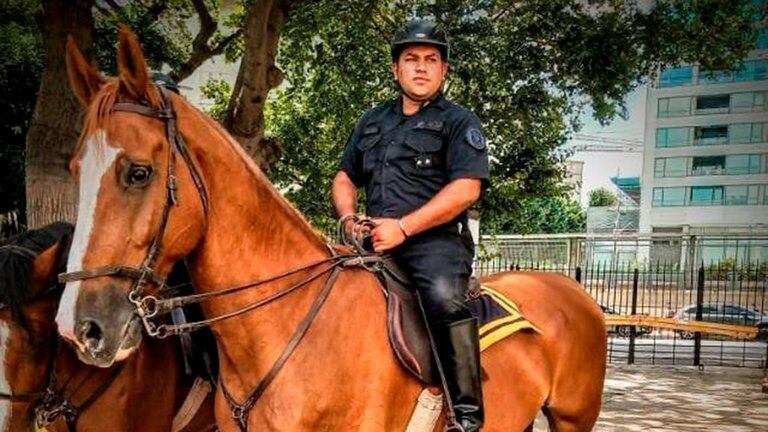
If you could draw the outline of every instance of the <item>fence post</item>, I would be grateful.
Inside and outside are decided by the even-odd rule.
[[[701,321],[703,316],[702,307],[704,294],[705,272],[703,262],[698,271],[696,307],[696,320]],[[696,331],[694,338],[694,357],[693,361],[694,366],[700,366],[701,360],[701,332]]]
[[[579,283],[581,283],[582,275],[582,270],[580,266],[577,266],[575,272],[575,280]]]
[[[639,271],[636,267],[633,272],[632,300],[631,301],[631,315],[636,315],[637,311],[638,290],[639,284]],[[636,326],[632,325],[630,328],[630,334],[628,358],[628,364],[634,364],[635,360],[635,348],[636,330]]]

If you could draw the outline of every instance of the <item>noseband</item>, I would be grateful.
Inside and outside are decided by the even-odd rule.
[[[208,197],[202,177],[184,141],[178,131],[176,123],[177,119],[166,89],[159,87],[164,99],[164,108],[160,110],[148,106],[130,103],[117,103],[113,110],[133,113],[162,120],[166,123],[166,133],[170,146],[166,187],[166,199],[159,228],[153,238],[147,255],[140,267],[118,266],[106,266],[58,275],[61,283],[107,276],[127,278],[135,281],[128,295],[148,335],[152,337],[163,338],[197,330],[203,327],[247,313],[286,296],[325,276],[325,282],[316,295],[309,310],[296,329],[280,355],[257,385],[250,391],[243,402],[237,402],[224,385],[223,378],[219,380],[225,398],[240,429],[247,430],[248,416],[250,410],[278,374],[307,332],[331,291],[340,272],[347,267],[362,267],[370,270],[381,260],[380,256],[361,256],[357,254],[339,255],[329,246],[330,256],[266,278],[220,289],[211,292],[166,298],[161,298],[151,295],[142,296],[142,292],[148,283],[154,283],[161,291],[165,283],[164,278],[158,275],[154,266],[159,255],[171,208],[177,204],[175,166],[177,153],[185,160],[199,194],[206,223],[208,212]],[[188,304],[200,303],[287,278],[305,271],[313,271],[308,276],[275,293],[232,312],[200,321],[178,324],[155,324],[153,318]]]
[[[161,120],[165,123],[166,135],[169,145],[166,185],[166,197],[159,226],[152,240],[147,254],[140,267],[120,266],[112,265],[59,274],[59,281],[63,283],[109,276],[135,280],[129,294],[129,300],[134,304],[141,315],[141,311],[145,310],[141,295],[148,282],[162,288],[166,280],[158,274],[155,265],[162,248],[162,242],[167,226],[171,208],[178,204],[177,187],[176,162],[178,154],[183,158],[189,170],[201,201],[205,222],[209,211],[208,196],[202,176],[192,157],[188,147],[178,130],[176,114],[167,89],[161,86],[156,86],[163,98],[163,109],[158,109],[145,105],[133,103],[118,103],[113,107],[114,111],[132,113]],[[142,319],[147,330],[151,336],[156,336],[146,320]]]

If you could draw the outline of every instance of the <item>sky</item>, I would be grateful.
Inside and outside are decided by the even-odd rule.
[[[601,187],[606,187],[612,190],[616,190],[609,178],[617,175],[624,176],[641,176],[643,153],[603,152],[577,152],[570,159],[584,162],[581,202],[586,205],[589,191]],[[585,135],[593,135],[613,139],[644,140],[645,106],[647,87],[642,85],[628,95],[626,102],[628,114],[628,118],[624,120],[620,118],[615,119],[610,125],[602,126],[592,118],[592,110],[585,110],[581,118],[583,126],[579,133]],[[586,144],[581,140],[571,139],[568,144]]]

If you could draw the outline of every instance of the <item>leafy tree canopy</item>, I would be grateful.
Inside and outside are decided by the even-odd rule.
[[[579,203],[567,194],[544,197],[537,197],[527,196],[513,202],[514,207],[508,211],[516,216],[512,219],[503,214],[499,217],[494,213],[489,213],[482,222],[487,232],[496,233],[539,234],[574,233],[585,232],[586,226],[586,213]]]
[[[116,73],[116,58],[117,24],[122,23],[129,25],[139,36],[150,66],[155,69],[168,68],[176,78],[182,78],[189,74],[204,60],[220,53],[230,54],[228,48],[237,54],[236,47],[241,31],[238,27],[242,14],[241,6],[225,17],[220,16],[220,6],[218,0],[141,0],[128,2],[98,0],[93,8],[94,26],[94,55],[101,70],[108,74]],[[0,114],[0,213],[20,209],[23,216],[25,189],[24,178],[25,140],[40,84],[40,78],[45,60],[42,34],[37,21],[42,17],[41,0],[7,0],[0,3]]]
[[[598,189],[591,190],[588,195],[589,207],[611,207],[617,205],[619,201],[618,197],[611,191],[605,188],[596,188]]]
[[[268,132],[278,139],[285,150],[284,158],[270,167],[270,176],[319,226],[329,228],[333,222],[329,188],[345,142],[358,117],[370,106],[396,96],[397,88],[390,71],[389,38],[410,17],[432,17],[446,25],[452,44],[451,70],[445,90],[449,98],[474,110],[483,121],[491,153],[492,185],[482,205],[484,231],[523,229],[537,213],[522,206],[536,197],[559,196],[563,191],[561,162],[567,154],[560,150],[570,132],[578,129],[577,116],[586,104],[591,105],[598,120],[605,122],[626,114],[623,98],[639,84],[648,82],[660,67],[698,61],[705,69],[729,69],[745,56],[757,37],[753,27],[754,12],[745,1],[711,0],[658,2],[651,10],[643,10],[633,2],[614,0],[551,0],[499,1],[490,0],[414,1],[351,0],[346,2],[312,1],[294,11],[283,32],[278,59],[287,83],[273,94],[266,111]]]
[[[0,3],[0,114],[0,171],[0,213],[24,208],[24,138],[30,120],[39,82],[39,76],[43,66],[42,41],[35,22],[35,17],[38,7],[38,2],[34,0],[11,0]]]

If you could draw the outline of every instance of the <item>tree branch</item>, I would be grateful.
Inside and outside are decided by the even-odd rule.
[[[195,46],[189,58],[175,70],[170,73],[171,78],[178,82],[187,78],[203,63],[212,57],[222,54],[229,45],[242,34],[242,27],[224,38],[212,48],[206,44]]]
[[[242,34],[242,28],[240,28],[235,31],[223,39],[214,47],[210,51],[213,56],[219,55],[223,53],[227,46],[231,43],[238,37]]]
[[[109,7],[111,9],[116,12],[122,10],[122,7],[113,0],[104,0],[104,1]]]

